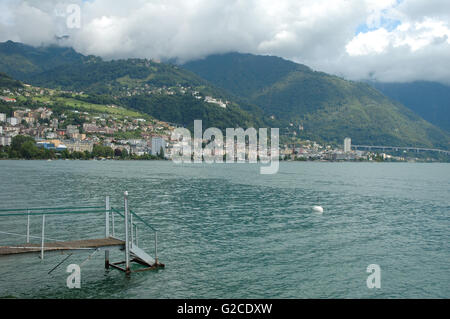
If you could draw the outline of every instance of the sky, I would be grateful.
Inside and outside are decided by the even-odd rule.
[[[450,0],[209,0],[58,0],[0,0],[0,42],[10,40],[36,46],[54,44],[71,46],[80,53],[97,55],[107,59],[130,58],[175,59],[181,63],[219,53],[237,52],[279,56],[311,67],[316,70],[338,75],[353,80],[373,80],[385,82],[436,81],[450,85]],[[55,37],[70,36],[62,40]]]

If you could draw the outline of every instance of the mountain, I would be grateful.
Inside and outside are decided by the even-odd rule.
[[[8,90],[22,88],[23,86],[23,84],[19,81],[12,79],[11,77],[4,73],[0,72],[0,88],[3,89],[10,89]]]
[[[419,82],[403,83],[383,83],[375,82],[369,83],[374,87],[387,96],[394,100],[398,101],[415,112],[426,120],[448,132],[450,132],[450,86],[434,82],[430,82],[418,81]]]
[[[5,73],[19,80],[26,81],[30,75],[36,74],[56,67],[61,65],[81,62],[86,58],[71,48],[66,48],[55,46],[37,48],[12,41],[8,41],[0,44],[0,70]]]
[[[216,127],[223,129],[230,127],[266,127],[270,121],[269,117],[264,118],[262,110],[227,93],[223,90],[216,88],[208,82],[189,71],[182,69],[175,65],[161,63],[144,59],[134,59],[105,61],[98,57],[81,55],[71,49],[54,47],[46,48],[36,48],[12,42],[0,44],[0,56],[16,61],[18,68],[21,72],[14,72],[4,63],[0,64],[0,71],[16,75],[18,79],[24,80],[28,83],[37,86],[68,91],[84,92],[89,94],[92,103],[112,103],[144,112],[160,120],[183,125],[191,129],[195,119],[203,119],[205,127]],[[211,97],[219,103],[208,103],[205,98]],[[220,106],[220,101],[226,103],[226,107]],[[56,61],[53,67],[49,62],[53,60]]]
[[[289,123],[294,127],[301,127],[300,136],[314,140],[341,143],[346,136],[350,136],[355,144],[404,146],[420,146],[450,148],[450,138],[449,134],[429,123],[400,103],[391,100],[367,84],[363,83],[348,81],[338,77],[315,71],[306,66],[270,56],[257,56],[249,54],[231,53],[211,56],[204,59],[183,64],[183,68],[191,71],[215,85],[245,100],[249,103],[257,105],[268,115]]]
[[[203,119],[205,127],[217,127],[223,129],[229,127],[280,127],[282,135],[290,137],[298,136],[321,142],[327,142],[340,145],[345,137],[351,136],[354,144],[437,147],[450,149],[449,133],[442,131],[423,119],[400,103],[391,100],[367,84],[353,82],[312,70],[308,67],[275,57],[233,53],[213,56],[181,66],[141,59],[103,61],[100,57],[82,55],[69,48],[56,47],[36,48],[9,41],[0,45],[0,71],[36,86],[88,93],[90,102],[100,104],[111,103],[148,114],[163,121],[180,124],[192,129],[194,119]]]

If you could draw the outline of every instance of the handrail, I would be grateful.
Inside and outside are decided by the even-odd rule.
[[[47,249],[45,241],[47,238],[56,242],[61,240],[51,239],[45,236],[46,217],[51,215],[86,214],[105,214],[105,236],[111,238],[110,231],[112,222],[112,237],[115,238],[115,220],[114,218],[116,214],[122,217],[125,221],[125,244],[126,266],[125,270],[128,274],[130,271],[129,263],[131,254],[136,254],[152,267],[164,266],[158,263],[158,230],[145,220],[133,211],[129,209],[128,202],[128,192],[124,192],[125,198],[123,209],[118,209],[111,207],[110,203],[109,196],[106,197],[106,206],[100,206],[66,207],[40,208],[6,209],[4,208],[0,209],[0,217],[23,216],[27,216],[27,226],[26,235],[4,232],[0,232],[5,234],[22,236],[27,238],[27,244],[30,244],[30,238],[34,238],[41,239],[40,247],[32,247],[41,250],[41,259],[44,259],[44,254]],[[133,251],[134,247],[138,247],[138,229],[141,223],[148,229],[154,232],[155,254],[155,260],[154,265],[152,260],[147,258],[148,256],[140,253],[141,250]],[[42,216],[41,236],[39,237],[30,235],[31,216]],[[105,266],[108,267],[109,263],[109,250],[105,250]],[[131,238],[128,236],[131,231]]]
[[[152,231],[157,232],[158,230],[156,229],[133,211],[131,210],[128,211],[146,226],[152,230]],[[111,211],[118,214],[122,217],[124,217],[124,214],[123,214],[118,210],[114,208],[111,208]]]
[[[155,232],[158,232],[158,230],[156,229],[148,223],[141,217],[134,212],[135,211],[130,210],[130,213],[138,219],[146,226]]]
[[[114,208],[111,208],[111,212],[117,213],[118,214],[122,217],[124,218],[124,214],[123,214],[118,210]]]
[[[0,209],[0,212],[12,212],[31,211],[29,212],[35,211],[52,210],[56,211],[61,210],[70,210],[89,209],[100,209],[105,207],[103,206],[87,206],[85,207],[67,207],[47,208],[33,208],[13,209]]]
[[[48,211],[42,212],[33,212],[27,213],[29,212],[22,213],[2,214],[0,214],[0,217],[17,216],[26,216],[31,215],[29,216],[37,215],[35,216],[48,215],[55,215],[74,214],[84,214],[105,213],[105,210],[92,210],[90,211],[80,211],[60,212],[62,211],[56,212],[46,212]]]

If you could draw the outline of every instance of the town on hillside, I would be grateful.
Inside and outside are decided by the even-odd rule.
[[[78,155],[72,157],[89,159],[97,157],[112,158],[149,158],[172,159],[175,141],[171,139],[172,132],[178,125],[157,120],[152,118],[126,115],[117,116],[114,112],[90,112],[76,107],[57,112],[53,110],[50,103],[45,104],[35,109],[22,105],[17,98],[22,96],[38,98],[52,96],[54,91],[26,85],[26,89],[19,89],[12,92],[7,89],[3,90],[0,102],[8,106],[9,114],[0,112],[0,158],[8,158],[4,151],[12,145],[15,136],[27,136],[35,140],[37,148],[50,151],[51,157],[71,158],[70,154]],[[352,150],[351,139],[347,138],[341,147],[333,147],[329,145],[322,145],[313,141],[296,138],[292,142],[280,145],[280,160],[303,161],[309,160],[328,161],[381,161],[385,160],[400,161],[406,161],[405,157],[365,151]],[[210,97],[205,98],[211,103],[218,103],[222,107],[226,107],[226,103]],[[113,111],[121,108],[115,105],[106,105]],[[84,93],[70,92],[62,92],[68,94],[81,95]],[[204,139],[204,144],[211,142]],[[246,151],[248,156],[248,147]]]

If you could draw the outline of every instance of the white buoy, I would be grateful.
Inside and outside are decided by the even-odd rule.
[[[324,211],[323,207],[319,206],[315,206],[312,208],[315,213],[323,214]]]

